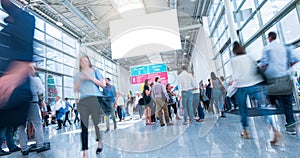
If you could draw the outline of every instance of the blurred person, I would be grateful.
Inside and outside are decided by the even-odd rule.
[[[59,126],[55,129],[58,130],[62,129],[63,120],[64,114],[65,116],[66,110],[68,108],[66,108],[65,104],[60,97],[61,96],[56,96],[55,101],[56,99],[56,101],[54,105],[55,117],[57,121],[58,125]]]
[[[150,95],[151,99],[149,104],[151,108],[150,115],[151,113],[151,124],[155,124],[156,122],[156,115],[155,117],[156,109],[156,105],[154,99],[153,92],[151,90],[154,84],[154,82],[151,82],[150,85]]]
[[[220,81],[221,79],[222,83],[224,86],[226,93],[226,95],[224,99],[225,103],[224,105],[226,110],[224,111],[230,111],[232,107],[232,105],[230,104],[232,104],[230,100],[230,97],[227,96],[228,86],[229,88],[229,82],[225,80],[224,76],[220,76]]]
[[[28,120],[30,120],[35,130],[34,135],[35,133],[36,147],[36,151],[37,153],[45,151],[50,150],[50,146],[48,146],[44,145],[44,135],[43,130],[41,113],[39,107],[39,96],[44,94],[45,91],[41,81],[40,78],[34,75],[35,70],[33,66],[32,67],[32,71],[30,75],[31,82],[30,87],[31,85],[32,97],[33,95],[32,100],[30,104],[28,115]],[[28,139],[26,131],[26,123],[23,125],[19,126],[18,130],[19,132],[19,140],[21,148],[21,153],[24,155],[28,155],[30,147],[27,145],[28,141]]]
[[[171,107],[173,108],[174,112],[175,116],[176,114],[176,119],[179,120],[180,120],[180,119],[177,108],[176,101],[177,103],[176,98],[176,94],[171,90],[172,88],[170,84],[168,83],[166,86],[166,90],[170,99],[169,98],[168,106],[168,110],[170,119],[172,120],[172,114]]]
[[[136,95],[135,101],[135,105],[138,111],[140,117],[141,119],[144,112],[144,105],[143,98],[140,92],[137,92]]]
[[[75,77],[74,84],[74,88],[75,92],[80,92],[80,97],[78,105],[78,110],[80,114],[81,126],[82,131],[81,134],[82,149],[84,158],[88,157],[88,136],[89,118],[90,114],[94,125],[96,136],[96,141],[98,141],[98,145],[97,147],[96,154],[102,152],[103,147],[102,140],[100,136],[100,130],[98,124],[100,121],[100,116],[104,113],[99,102],[99,97],[104,96],[100,91],[99,87],[104,88],[104,79],[101,73],[96,69],[94,69],[88,56],[85,55],[80,58],[79,73]]]
[[[72,125],[71,120],[70,122],[69,115],[70,115],[72,111],[72,107],[68,100],[67,96],[65,99],[65,105],[67,110],[65,114],[64,123],[63,121],[63,126],[66,127],[66,123],[68,120],[69,125]]]
[[[224,88],[224,86],[220,79],[216,76],[214,72],[211,72],[210,85],[211,83],[210,87],[212,88],[212,98],[213,102],[216,106],[219,112],[221,112],[221,116],[219,116],[225,118],[224,109],[224,96],[227,95],[223,93],[226,93],[222,91],[222,88]]]
[[[124,101],[123,94],[120,92],[119,91],[117,97],[116,101],[117,109],[119,120],[120,123],[122,120],[122,110],[125,104]]]
[[[152,91],[157,110],[158,116],[160,123],[161,126],[165,126],[165,125],[162,118],[162,112],[164,112],[164,115],[166,123],[169,127],[169,125],[173,125],[174,124],[170,122],[167,106],[167,102],[169,102],[169,97],[165,88],[163,84],[160,83],[161,79],[158,77],[156,77],[155,80],[155,82],[152,88]]]
[[[153,124],[152,119],[151,121],[152,110],[151,110],[153,107],[152,102],[153,104],[153,99],[151,97],[150,85],[150,81],[151,80],[147,79],[144,81],[143,94],[143,99],[145,107],[145,111],[146,125],[150,125]]]
[[[201,86],[200,93],[200,100],[202,101],[204,108],[204,109],[208,111],[209,105],[210,105],[210,101],[209,97],[208,97],[206,92],[207,90],[206,89],[207,85],[205,84],[206,85],[201,84],[200,88]]]
[[[185,65],[182,66],[182,71],[178,76],[178,88],[182,98],[182,104],[184,111],[184,123],[182,124],[186,125],[188,124],[188,120],[187,119],[189,115],[189,121],[191,125],[192,123],[194,118],[193,103],[193,90],[196,90],[197,88],[197,84],[196,86],[195,81],[191,73],[187,72],[188,67]]]
[[[73,104],[73,108],[75,115],[74,123],[75,125],[78,121],[78,124],[80,122],[78,108],[78,99],[75,99],[75,103]]]
[[[292,66],[299,61],[293,54],[291,49],[290,48],[285,46],[277,41],[277,36],[275,32],[269,32],[268,34],[268,38],[269,44],[264,48],[262,57],[259,64],[260,67],[266,71],[264,73],[267,80],[275,79],[287,76],[290,74],[288,72],[291,66]],[[283,94],[270,94],[270,92],[268,92],[269,97],[273,102],[278,101],[279,105],[279,107],[284,114],[286,119],[286,131],[290,134],[296,134],[296,122],[294,117],[293,106],[293,91]]]
[[[0,156],[8,155],[9,154],[13,152],[16,152],[21,150],[17,145],[16,147],[15,141],[13,137],[13,136],[15,132],[15,128],[9,127],[10,128],[6,128],[0,129],[0,140],[1,144],[0,149]],[[5,135],[6,140],[6,144],[9,150],[9,152],[4,151],[2,148],[3,136]]]
[[[110,113],[106,113],[106,131],[104,132],[108,132],[110,129],[110,118],[111,116],[114,124],[114,129],[118,128],[117,127],[116,120],[116,116],[114,112],[115,112],[114,107],[115,100],[117,96],[117,94],[114,86],[112,84],[111,86],[110,80],[111,82],[110,78],[107,78],[105,79],[106,85],[103,89],[103,95],[104,95],[110,98],[109,101],[110,99]]]
[[[199,96],[195,96],[200,98],[198,104],[197,110],[198,112],[198,117],[200,117],[196,120],[199,122],[203,122],[205,118],[204,109],[204,102],[206,101],[204,101],[205,99],[207,102],[208,98],[207,99],[207,101],[206,99],[206,98],[201,98],[205,96],[201,96],[204,94],[202,87],[203,89],[203,81],[202,79],[199,83]]]
[[[35,25],[35,17],[19,8],[8,0],[1,0],[1,4],[3,9],[9,16],[3,19],[6,24],[0,32],[0,101],[0,128],[11,127],[16,127],[25,123],[26,122],[28,110],[32,96],[30,89],[30,82],[28,74],[31,70],[30,63],[32,62],[33,54],[33,40]]]
[[[249,125],[248,123],[248,119],[247,96],[253,96],[258,105],[258,109],[264,116],[268,114],[262,110],[261,111],[261,106],[265,104],[266,100],[264,92],[265,92],[263,84],[262,85],[263,80],[262,76],[257,73],[257,66],[256,62],[251,57],[247,55],[244,49],[238,42],[234,42],[233,47],[233,52],[235,56],[231,60],[232,70],[233,86],[237,88],[235,95],[237,103],[238,102],[241,118],[241,122],[243,127],[243,131],[241,134],[242,138],[249,139],[250,135],[247,129]],[[274,139],[269,143],[275,144],[279,141],[280,133],[277,128],[273,121],[266,116],[268,122],[269,122],[274,133]],[[243,67],[240,66],[243,65]]]
[[[197,89],[196,89],[192,91],[193,93],[193,111],[194,111],[193,115],[196,117],[197,116],[197,112],[198,106],[200,102],[200,89],[196,83],[194,84],[197,85]],[[194,82],[196,82],[195,76],[192,74]]]

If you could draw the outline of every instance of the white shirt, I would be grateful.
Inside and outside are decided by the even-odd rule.
[[[41,95],[45,93],[45,90],[43,85],[39,77],[30,77],[31,81],[30,85],[31,87],[31,91],[33,95],[32,101],[38,101],[38,95]]]
[[[256,62],[252,58],[247,55],[240,55],[233,57],[231,60],[232,69],[233,87],[239,88],[243,87],[247,87],[255,85],[263,81],[263,80],[262,76],[257,73],[257,67]]]
[[[125,105],[125,104],[124,100],[122,96],[118,96],[116,102],[117,106]]]
[[[178,85],[179,93],[182,93],[180,92],[190,90],[198,87],[197,86],[197,85],[194,78],[193,78],[192,74],[191,74],[184,70],[183,72],[182,70],[182,73],[178,75]]]
[[[54,111],[60,110],[58,109],[62,108],[65,109],[65,102],[61,100],[57,101],[56,101],[55,105],[54,103],[54,109],[53,107]]]

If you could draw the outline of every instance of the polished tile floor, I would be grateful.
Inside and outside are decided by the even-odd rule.
[[[174,120],[174,125],[170,126],[160,127],[158,123],[151,126],[145,126],[145,120],[134,117],[132,120],[128,119],[118,123],[118,128],[107,133],[102,132],[104,147],[103,153],[97,156],[95,153],[97,146],[95,139],[95,135],[92,124],[90,124],[89,145],[89,158],[97,157],[106,158],[168,158],[218,158],[224,157],[233,158],[237,157],[248,158],[280,158],[284,157],[291,158],[300,158],[300,135],[296,135],[292,136],[285,133],[284,124],[284,117],[280,115],[273,116],[273,119],[277,121],[281,129],[284,141],[277,146],[271,146],[269,142],[272,136],[269,128],[265,121],[264,117],[253,117],[249,119],[251,139],[247,140],[240,138],[241,127],[239,115],[228,114],[226,118],[222,119],[218,119],[216,115],[211,114],[207,114],[205,121],[201,123],[196,122],[188,126],[182,125],[182,120]],[[38,154],[30,152],[29,156],[22,156],[20,152],[15,153],[2,157],[9,158],[17,158],[21,157],[38,158],[77,158],[82,157],[80,137],[80,127],[74,124],[56,132],[54,124],[45,129],[45,134],[46,140],[51,142],[51,150]],[[105,131],[105,124],[100,124],[101,130]],[[299,115],[296,115],[298,121],[300,120]]]

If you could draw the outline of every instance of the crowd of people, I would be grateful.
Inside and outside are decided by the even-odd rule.
[[[74,125],[80,122],[83,157],[88,157],[88,136],[89,118],[91,117],[95,130],[97,144],[96,155],[103,151],[102,136],[98,125],[102,118],[105,118],[106,128],[105,132],[110,132],[110,118],[113,122],[113,129],[117,129],[117,117],[121,123],[127,117],[132,120],[135,112],[138,112],[140,118],[145,118],[145,126],[151,126],[158,122],[161,127],[174,125],[175,119],[180,121],[183,114],[183,125],[192,125],[194,121],[203,122],[207,113],[217,114],[221,118],[225,118],[225,112],[238,108],[240,113],[242,128],[241,137],[247,139],[251,137],[249,132],[247,98],[250,98],[260,112],[264,115],[274,134],[273,138],[270,142],[273,146],[282,139],[278,124],[269,116],[272,112],[261,109],[268,104],[276,104],[284,114],[286,123],[285,127],[288,134],[296,134],[297,123],[293,111],[293,85],[289,73],[289,68],[299,61],[293,54],[290,48],[278,42],[276,33],[272,32],[268,34],[269,44],[264,48],[261,60],[257,62],[248,55],[243,47],[237,42],[233,43],[233,52],[235,56],[231,59],[232,69],[232,75],[227,80],[222,76],[218,77],[213,71],[205,85],[202,80],[198,82],[193,74],[186,65],[182,66],[182,72],[177,76],[179,86],[167,84],[163,85],[159,76],[152,82],[146,78],[142,92],[137,92],[135,97],[130,91],[125,100],[124,95],[113,86],[110,78],[104,78],[101,72],[93,67],[87,54],[79,58],[79,71],[74,78],[74,91],[80,95],[71,106],[68,98],[62,100],[60,96],[56,96],[55,104],[51,107],[43,102],[44,89],[39,78],[35,76],[35,68],[32,64],[33,47],[34,17],[16,6],[8,0],[1,0],[2,7],[10,15],[4,19],[7,24],[1,31],[0,36],[1,61],[0,68],[0,143],[4,137],[10,152],[0,149],[0,156],[19,151],[24,155],[28,155],[31,151],[40,152],[50,150],[50,143],[44,141],[43,125],[48,126],[50,117],[52,119],[51,123],[57,124],[57,130],[61,130],[65,125],[72,125],[70,114],[75,113]],[[33,126],[36,144],[28,146],[28,137],[33,134],[28,122]],[[16,145],[12,135],[18,131],[20,147]],[[12,43],[17,46],[12,47]]]

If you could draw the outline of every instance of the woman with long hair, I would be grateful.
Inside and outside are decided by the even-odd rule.
[[[170,84],[168,83],[166,86],[166,90],[169,96],[169,99],[170,97],[168,104],[167,102],[168,108],[169,116],[172,121],[172,116],[171,107],[173,108],[174,112],[175,116],[176,114],[176,119],[179,120],[180,120],[180,118],[177,111],[176,98],[176,94],[170,89],[172,89]]]
[[[151,107],[152,109],[150,102],[151,102],[150,89],[150,80],[148,79],[146,79],[144,83],[143,96],[145,108],[145,109],[146,125],[150,125],[152,124],[151,117]]]
[[[93,68],[91,63],[89,57],[85,55],[80,58],[80,63],[79,68],[80,72],[75,76],[74,84],[74,88],[75,92],[80,92],[80,97],[78,105],[78,110],[80,114],[81,126],[82,131],[81,136],[83,155],[84,158],[88,157],[87,153],[88,147],[88,136],[89,118],[90,114],[93,121],[96,135],[96,141],[98,141],[98,146],[96,152],[98,155],[102,150],[102,143],[100,135],[100,131],[98,125],[100,121],[100,115],[103,114],[102,108],[99,104],[98,97],[102,95],[100,91],[99,87],[104,87],[104,79],[101,73],[97,70]]]
[[[243,127],[243,131],[241,134],[242,138],[249,139],[250,137],[249,133],[247,129],[248,125],[248,121],[247,119],[248,115],[247,102],[247,96],[253,97],[257,104],[258,110],[262,113],[267,114],[262,110],[260,110],[262,105],[266,104],[266,98],[264,93],[265,91],[263,84],[262,85],[263,80],[262,76],[257,73],[257,66],[256,62],[251,57],[247,55],[244,49],[238,42],[234,42],[233,47],[233,52],[236,57],[231,58],[233,83],[232,84],[237,90],[235,94],[236,100],[238,104],[241,117],[241,122]],[[268,122],[270,123],[274,133],[274,139],[269,143],[276,144],[279,140],[280,136],[280,132],[277,130],[275,125],[272,120],[268,118]]]
[[[224,112],[224,104],[223,106],[224,100],[224,95],[221,88],[225,88],[224,87],[221,81],[216,75],[213,71],[210,76],[211,76],[210,81],[211,86],[210,86],[212,89],[212,98],[216,106],[221,113],[221,116],[219,117],[225,117]]]

